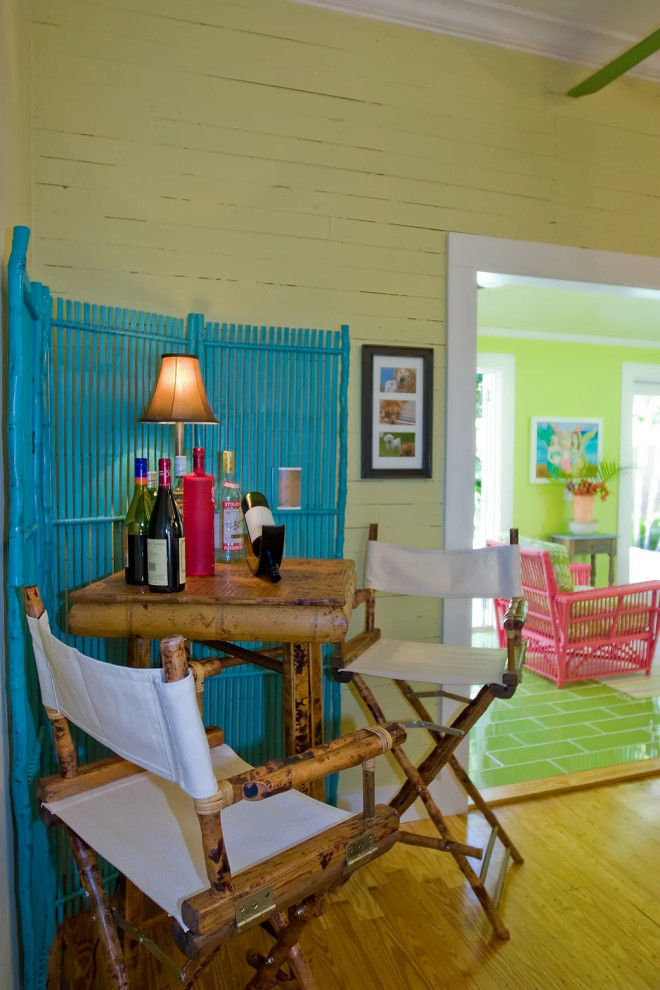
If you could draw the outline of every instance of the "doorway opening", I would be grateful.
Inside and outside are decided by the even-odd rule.
[[[513,432],[515,400],[515,359],[513,355],[480,353],[477,366],[476,389],[476,452],[474,502],[474,547],[484,547],[489,539],[504,539],[512,524],[513,502]],[[477,642],[486,646],[484,635],[489,634],[493,639],[495,618],[492,600],[474,599],[472,607],[472,642],[475,643],[475,633],[483,635]]]
[[[477,272],[494,272],[525,279],[555,280],[576,286],[576,281],[602,287],[600,291],[633,292],[626,287],[649,290],[660,299],[660,259],[450,233],[448,249],[446,423],[444,524],[445,546],[450,549],[472,545],[474,537],[474,505],[476,426],[474,411],[475,379],[477,368]],[[489,745],[494,730],[486,719],[482,723],[483,740],[472,734],[468,767],[479,787],[535,780],[577,770],[604,768],[660,755],[653,731],[660,720],[657,697],[633,701],[630,712],[625,712],[625,696],[606,685],[591,682],[558,692],[554,685],[531,672],[511,702],[503,702],[496,711],[498,750]],[[445,640],[464,644],[470,641],[472,621],[470,602],[445,602]],[[625,471],[619,482],[619,532],[632,532],[632,506],[624,506]],[[569,701],[577,716],[573,736],[563,713],[557,714],[557,702]],[[562,753],[546,742],[561,724]],[[631,463],[622,446],[619,464]],[[524,759],[521,765],[509,758],[520,752]],[[660,336],[648,346],[660,348]],[[627,567],[627,554],[619,559]],[[624,716],[625,727],[617,722]]]
[[[603,291],[630,293],[649,290],[656,298],[660,298],[660,259],[626,254],[463,234],[449,233],[448,240],[447,296],[447,356],[444,527],[445,547],[455,549],[472,545],[474,528],[473,496],[475,477],[476,426],[474,412],[474,392],[477,361],[477,272],[495,272],[521,280],[540,279],[548,284],[554,281],[570,287],[586,283]],[[471,607],[469,602],[455,601],[445,603],[443,630],[446,642],[469,643],[471,634]],[[625,463],[623,452],[619,463]]]

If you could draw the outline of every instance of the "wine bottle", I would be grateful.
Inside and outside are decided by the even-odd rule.
[[[234,452],[225,450],[222,454],[222,478],[215,490],[215,527],[214,540],[216,561],[231,563],[242,559],[245,554],[243,536],[243,518],[241,510],[241,494],[239,486],[235,478]]]
[[[214,516],[213,475],[205,473],[205,451],[203,447],[194,447],[193,452],[193,473],[184,475],[183,480],[183,498],[186,539],[186,570],[188,575],[212,575],[214,571]]]
[[[124,566],[126,583],[133,585],[146,585],[148,581],[147,556],[147,535],[149,519],[153,508],[153,502],[147,486],[147,458],[135,458],[135,487],[123,527],[124,545]]]
[[[157,592],[173,592],[184,590],[186,578],[185,543],[181,515],[174,499],[171,486],[171,459],[162,457],[159,461],[159,486],[156,501],[150,517],[148,532],[148,582],[151,590]]]
[[[266,497],[261,492],[247,492],[243,497],[241,502],[248,535],[248,563],[256,575],[266,575],[274,583],[281,579],[279,567],[282,557],[284,541],[284,526],[276,526]]]

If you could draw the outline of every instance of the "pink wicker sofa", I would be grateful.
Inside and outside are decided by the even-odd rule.
[[[641,671],[649,674],[660,629],[660,581],[656,581],[559,593],[549,553],[544,550],[521,547],[522,582],[524,595],[528,603],[528,612],[523,635],[527,643],[526,667],[555,681],[559,688],[568,682]],[[496,611],[500,644],[504,642],[503,613],[507,603],[497,600]]]

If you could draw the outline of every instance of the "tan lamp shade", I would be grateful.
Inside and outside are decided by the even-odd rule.
[[[197,355],[188,354],[164,354],[158,379],[149,401],[140,418],[140,422],[218,424],[209,404],[202,379]]]

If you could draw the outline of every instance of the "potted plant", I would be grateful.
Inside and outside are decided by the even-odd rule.
[[[593,517],[595,499],[599,498],[603,503],[610,496],[611,490],[608,484],[621,470],[614,461],[603,460],[596,465],[588,465],[578,474],[570,475],[560,472],[553,473],[554,480],[559,481],[572,496],[573,512],[573,518],[569,522],[569,528],[575,535],[588,535],[596,531],[597,522]]]

